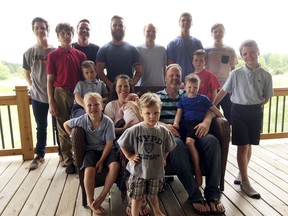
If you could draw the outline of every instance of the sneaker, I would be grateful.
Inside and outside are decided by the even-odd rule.
[[[75,174],[76,172],[76,168],[74,164],[72,163],[68,165],[67,166],[65,170],[66,173],[69,174]]]
[[[45,160],[44,157],[39,156],[37,155],[32,161],[29,167],[31,169],[29,170],[34,170],[38,168]]]

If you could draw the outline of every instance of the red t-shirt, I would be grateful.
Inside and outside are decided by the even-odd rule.
[[[63,49],[60,45],[57,49],[49,53],[47,59],[47,74],[54,74],[55,76],[54,87],[61,87],[65,89],[74,90],[75,87],[78,81],[82,79],[81,64],[83,61],[87,60],[87,59],[86,55],[82,52],[74,48],[73,47],[67,50]]]
[[[199,94],[203,94],[206,95],[212,102],[212,93],[213,91],[218,89],[221,88],[221,85],[218,80],[214,73],[211,72],[205,69],[204,69],[200,72],[194,74],[197,74],[201,80],[201,84],[198,92]]]

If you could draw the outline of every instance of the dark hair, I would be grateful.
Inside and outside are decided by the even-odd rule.
[[[82,62],[81,65],[81,69],[84,70],[82,69],[87,68],[91,66],[95,67],[95,63],[93,61],[89,60],[86,60]]]
[[[87,19],[82,19],[78,22],[77,27],[78,29],[79,24],[83,22],[90,24],[90,21]]]
[[[121,74],[117,76],[114,80],[112,87],[112,89],[110,89],[109,93],[110,93],[109,97],[109,101],[115,100],[119,98],[118,97],[116,90],[117,81],[120,79],[123,79],[128,80],[130,88],[130,93],[134,93],[135,91],[132,79],[128,76],[124,74]]]
[[[192,15],[188,12],[183,12],[179,17],[179,22],[180,22],[182,17],[189,17],[191,21],[192,24]]]
[[[72,26],[68,23],[60,23],[56,26],[55,30],[57,34],[57,37],[59,33],[64,30],[70,32],[74,35],[74,30],[73,26]]]
[[[223,24],[221,23],[215,23],[211,28],[211,34],[216,28],[221,27],[224,29],[225,32],[225,28]]]
[[[50,31],[50,27],[48,21],[41,17],[37,17],[33,19],[32,22],[32,31],[34,31],[34,26],[35,22],[41,22],[45,23],[47,31],[48,33]]]
[[[114,15],[111,19],[111,23],[114,19],[120,19],[124,20],[124,18],[118,15]]]

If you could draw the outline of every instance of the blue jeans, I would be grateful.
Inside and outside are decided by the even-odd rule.
[[[204,190],[205,199],[207,200],[220,198],[221,194],[219,186],[221,177],[221,150],[219,142],[217,138],[210,134],[196,141],[196,147],[199,153],[200,158],[201,162],[201,166],[205,170],[201,170],[206,174],[206,186]],[[174,137],[177,145],[168,155],[169,159],[168,160],[170,164],[174,169],[179,179],[183,185],[188,194],[188,201],[193,202],[198,201],[203,199],[201,192],[198,187],[194,178],[193,170],[191,166],[190,155],[186,146],[181,139]]]
[[[40,102],[33,99],[32,100],[32,105],[33,113],[35,118],[36,124],[36,136],[37,140],[36,147],[36,151],[35,153],[40,156],[43,157],[45,156],[45,150],[47,138],[47,124],[48,126],[47,117],[49,109],[49,104]]]

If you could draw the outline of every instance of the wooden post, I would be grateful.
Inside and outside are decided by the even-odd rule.
[[[28,90],[27,86],[17,86],[15,87],[16,95],[16,100],[17,108],[18,112],[19,126],[21,141],[22,152],[23,160],[30,160],[34,158],[34,149],[33,144],[32,129],[30,111],[30,103],[28,94]]]

